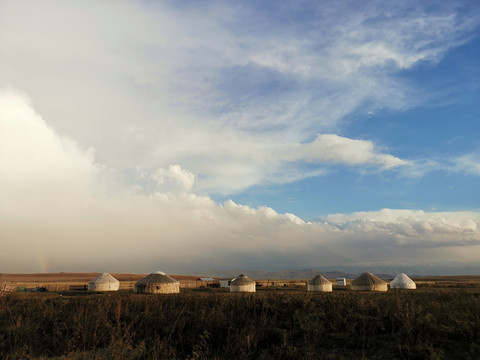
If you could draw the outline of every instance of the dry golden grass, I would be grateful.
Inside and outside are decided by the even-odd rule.
[[[44,273],[22,274],[16,274],[4,273],[0,274],[0,283],[1,287],[25,287],[29,289],[37,287],[44,287],[50,291],[64,291],[68,290],[70,286],[77,285],[87,285],[89,281],[97,277],[100,273]],[[149,274],[137,274],[115,273],[110,274],[120,281],[120,290],[129,290],[133,289],[136,282]],[[182,275],[169,275],[180,282],[180,286],[184,288],[193,288],[203,286],[202,282],[197,281],[198,276]]]
[[[141,295],[123,292],[105,294],[88,292],[46,293],[15,293],[0,297],[0,359],[54,359],[61,360],[108,359],[264,359],[458,359],[480,359],[480,287],[464,289],[460,288],[423,286],[415,291],[390,291],[386,293],[352,292],[345,288],[326,294],[306,292],[305,288],[289,287],[284,289],[262,288],[255,294],[228,293],[228,289],[182,289],[181,294],[159,295]]]
[[[67,291],[71,285],[87,285],[89,281],[99,275],[99,273],[62,273],[46,273],[16,274],[4,273],[0,274],[0,288],[10,288],[25,287],[29,289],[37,287],[44,287],[50,291]],[[458,276],[433,276],[413,278],[418,286],[443,287],[480,287],[480,275],[460,275]],[[256,280],[257,284],[264,288],[275,288],[276,286],[284,288],[300,288],[305,287],[309,279],[263,279]],[[138,281],[149,274],[110,273],[110,274],[120,281],[120,290],[132,290],[136,281]],[[205,287],[205,283],[197,280],[199,276],[183,275],[169,275],[179,281],[182,288],[194,288]],[[346,287],[337,287],[335,279],[330,279],[335,289],[339,290],[348,288],[352,280],[348,278]]]

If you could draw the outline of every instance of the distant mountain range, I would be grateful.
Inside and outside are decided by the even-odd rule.
[[[230,279],[236,277],[241,274],[244,274],[255,279],[308,279],[312,278],[318,274],[320,274],[329,279],[334,279],[339,277],[343,277],[349,279],[355,279],[360,273],[336,271],[324,271],[307,268],[309,269],[295,270],[273,271],[252,270],[240,269],[226,270],[214,269],[203,272],[202,275],[223,278],[228,278]],[[383,279],[391,279],[395,277],[395,273],[375,273],[375,275]]]
[[[366,271],[370,272],[383,279],[393,279],[398,273],[404,273],[411,277],[417,277],[417,278],[433,276],[480,275],[480,264],[474,262],[456,263],[452,263],[444,264],[441,268],[432,264],[424,264],[411,266],[400,264],[378,264],[378,263],[344,266],[338,266],[298,269],[281,270],[273,271],[244,269],[211,269],[199,271],[194,274],[198,275],[225,278],[233,278],[243,273],[255,279],[310,279],[319,273],[329,279],[334,279],[338,277],[344,277],[348,279],[353,279],[362,273]]]

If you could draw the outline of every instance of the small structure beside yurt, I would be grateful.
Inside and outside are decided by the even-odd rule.
[[[241,275],[231,281],[230,286],[230,292],[255,292],[256,290],[256,285],[255,281],[249,278],[248,276],[241,274]]]
[[[390,283],[390,288],[395,289],[416,289],[416,283],[405,274],[403,273],[399,273]]]
[[[180,283],[176,280],[171,277],[160,271],[156,271],[158,272],[153,273],[138,281],[135,285],[135,293],[154,294],[163,294],[180,293]]]
[[[88,290],[91,291],[118,291],[120,286],[120,282],[114,277],[108,273],[101,273],[100,275],[93,279],[88,283]]]
[[[321,274],[317,275],[309,281],[308,280],[307,287],[307,291],[326,292],[332,292],[332,283],[327,279],[321,275],[319,275]]]
[[[336,279],[337,286],[346,286],[347,282],[346,284],[346,278],[342,277]]]
[[[365,272],[351,282],[351,290],[362,291],[388,291],[388,287],[386,282],[369,272]]]
[[[219,284],[220,288],[229,288],[232,280],[231,278],[226,278],[224,279],[219,279]]]

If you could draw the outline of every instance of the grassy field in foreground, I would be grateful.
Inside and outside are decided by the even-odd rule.
[[[253,294],[236,294],[208,289],[192,289],[176,295],[137,295],[126,292],[111,294],[66,292],[62,293],[20,293],[5,295],[0,298],[0,358],[5,359],[230,359],[474,359],[480,358],[480,289],[437,288],[423,287],[415,291],[390,291],[386,293],[363,293],[340,291],[324,294],[314,294],[296,289],[276,291],[263,291]]]

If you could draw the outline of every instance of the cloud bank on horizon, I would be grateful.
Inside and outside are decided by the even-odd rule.
[[[344,3],[245,2],[235,5],[200,3],[86,1],[82,3],[5,1],[0,6],[0,230],[8,248],[0,256],[1,272],[65,271],[154,271],[185,272],[217,267],[276,269],[351,265],[397,267],[430,265],[439,273],[450,263],[469,266],[480,261],[480,220],[478,182],[480,171],[479,143],[474,134],[480,123],[478,57],[473,57],[480,29],[480,8],[474,2],[422,6],[417,3],[386,4],[382,2]]]

